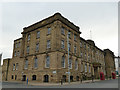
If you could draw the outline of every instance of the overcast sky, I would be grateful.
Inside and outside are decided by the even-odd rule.
[[[80,27],[80,31],[82,32],[81,37],[83,37],[85,39],[91,39],[90,36],[90,29],[91,31],[92,39],[98,47],[102,49],[102,50],[108,48],[113,51],[116,56],[118,53],[118,3],[116,2],[55,2],[31,2],[33,3],[27,2],[21,2],[17,3],[3,2],[5,3],[0,3],[0,8],[2,11],[0,15],[3,18],[0,18],[1,20],[2,26],[0,26],[2,28],[0,31],[0,37],[1,35],[0,42],[0,52],[4,53],[3,54],[2,58],[4,59],[6,58],[10,58],[12,57],[13,49],[13,41],[16,39],[21,37],[22,36],[21,33],[23,30],[23,28],[35,23],[54,14],[54,13],[59,12],[65,17],[76,25]]]

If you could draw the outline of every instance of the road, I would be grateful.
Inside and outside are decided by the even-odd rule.
[[[29,85],[20,83],[10,82],[2,82],[2,88],[118,88],[118,79],[114,79],[116,80],[110,80],[98,81],[91,83],[92,82],[88,83],[80,83],[72,84],[68,85],[70,84],[64,85],[52,85],[48,86],[42,85],[36,85],[32,86],[34,85]]]

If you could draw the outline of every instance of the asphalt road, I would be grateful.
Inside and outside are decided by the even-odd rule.
[[[2,82],[2,88],[118,88],[118,79],[114,79],[116,80],[109,80],[99,81],[91,83],[83,83],[79,84],[81,83],[66,85],[60,85],[46,86],[40,86],[42,85],[38,86],[34,86],[20,83],[10,82]]]

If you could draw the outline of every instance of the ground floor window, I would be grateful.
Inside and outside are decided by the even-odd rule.
[[[14,78],[13,74],[11,78],[14,79]]]
[[[36,80],[36,75],[33,75],[32,78],[32,80]]]
[[[70,80],[72,83],[73,79],[73,76],[70,76]]]
[[[17,75],[15,75],[15,81],[17,79]]]
[[[44,82],[49,82],[49,75],[44,75]]]

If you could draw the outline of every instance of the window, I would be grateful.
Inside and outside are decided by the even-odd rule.
[[[39,51],[39,43],[37,43],[36,46],[36,51]]]
[[[89,74],[91,71],[91,66],[89,64]]]
[[[76,34],[74,34],[74,39],[76,42]]]
[[[70,57],[69,62],[69,68],[72,69],[72,59]]]
[[[81,62],[81,72],[83,72],[83,64]]]
[[[62,56],[62,63],[61,61],[62,68],[65,68],[65,56]]]
[[[71,51],[71,44],[69,42],[68,47],[69,51]]]
[[[30,34],[28,34],[28,38],[27,41],[30,41]]]
[[[27,46],[27,53],[29,53],[29,46]]]
[[[15,81],[17,79],[17,75],[15,75]]]
[[[120,63],[119,66],[120,68]]]
[[[37,56],[34,60],[34,68],[37,68],[38,66],[38,61]]]
[[[15,45],[15,48],[17,48],[17,42]]]
[[[78,68],[78,60],[75,60],[75,70],[79,69]]]
[[[80,42],[80,47],[82,47],[82,42]]]
[[[85,64],[85,72],[87,72],[87,64]]]
[[[50,66],[50,57],[48,55],[46,58],[46,68],[49,68]]]
[[[51,32],[51,28],[49,26],[48,30],[48,34],[52,33]]]
[[[85,52],[85,61],[87,59],[86,54]]]
[[[68,36],[70,39],[71,34],[70,30],[69,32],[68,30]]]
[[[81,51],[81,53],[81,58],[83,55]]]
[[[14,56],[16,56],[16,50],[14,53]]]
[[[61,30],[61,34],[65,34],[64,27],[62,27]]]
[[[64,49],[64,40],[61,40],[61,48]]]
[[[88,62],[90,60],[90,56],[88,54]]]
[[[15,69],[15,64],[13,64],[13,72]]]
[[[18,70],[18,63],[16,63],[16,70]]]
[[[84,49],[86,49],[86,44],[84,44]]]
[[[18,50],[17,55],[20,56],[20,52]]]
[[[50,48],[50,40],[48,40],[47,43],[47,49]]]
[[[20,41],[18,44],[18,47],[20,47]]]
[[[76,44],[74,47],[74,53],[76,53]]]
[[[32,78],[32,80],[36,80],[36,75],[33,75]]]
[[[37,31],[37,38],[40,38],[40,31]]]
[[[24,69],[27,69],[28,67],[28,60],[26,58],[25,62],[25,66]]]
[[[14,78],[13,74],[11,78],[14,79]]]

